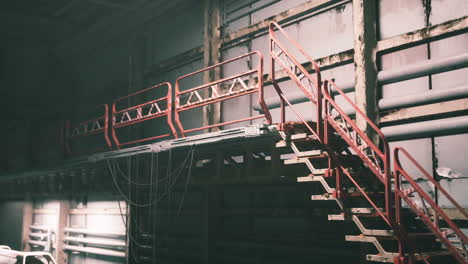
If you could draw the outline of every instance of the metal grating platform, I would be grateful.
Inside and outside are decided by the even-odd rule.
[[[276,125],[256,124],[254,125],[229,129],[181,138],[166,140],[154,143],[131,147],[123,149],[97,153],[66,160],[61,164],[53,168],[47,169],[39,169],[10,174],[5,174],[0,177],[0,182],[4,182],[18,179],[44,175],[59,174],[63,171],[75,168],[90,166],[99,162],[113,159],[126,157],[148,153],[155,153],[168,151],[191,146],[205,146],[230,142],[241,142],[249,139],[270,138],[275,141],[280,138]]]

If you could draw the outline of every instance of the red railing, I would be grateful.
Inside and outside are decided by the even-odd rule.
[[[271,124],[271,116],[264,100],[263,81],[263,56],[259,51],[254,51],[220,63],[205,68],[180,77],[176,80],[175,91],[175,122],[183,138],[188,133],[231,124],[258,119],[265,118],[268,124]],[[214,124],[201,126],[189,129],[185,129],[180,119],[181,112],[208,105],[246,95],[255,93],[258,93],[258,100],[264,114]],[[184,79],[210,71],[216,68],[221,69],[222,66],[249,57],[253,57],[257,55],[259,61],[257,66],[254,69],[227,77],[192,88],[181,90],[181,83]],[[229,88],[225,93],[222,86],[226,86]],[[252,85],[247,84],[252,81],[257,81]],[[251,78],[252,75],[256,75],[256,78]]]
[[[323,89],[325,113],[324,115],[325,121],[324,127],[326,132],[324,142],[328,145],[331,134],[330,125],[337,132],[348,145],[361,159],[385,186],[385,212],[382,212],[362,188],[354,177],[344,168],[344,172],[353,183],[389,225],[393,228],[393,214],[391,192],[390,155],[388,142],[381,131],[333,81],[325,80]],[[334,100],[330,92],[331,87],[335,89],[351,107],[355,110],[357,118],[362,118],[366,123],[368,129],[372,129],[378,135],[382,150],[371,140],[365,132],[360,129],[357,125]]]
[[[400,156],[400,151],[410,163],[420,172],[420,174],[432,184],[440,197],[445,197],[468,221],[468,214],[434,178],[403,148],[397,147],[394,151],[394,166],[395,188],[395,198],[396,220],[400,227],[403,223],[401,209],[402,211],[402,199],[414,211],[427,226],[452,253],[454,257],[459,263],[464,264],[468,263],[466,257],[468,254],[466,247],[468,243],[468,238],[437,204],[429,195],[407,172],[401,165]],[[464,252],[462,253],[449,238],[450,235],[455,238]],[[449,226],[445,230],[440,227],[440,218]],[[421,206],[415,202],[414,198],[420,198]]]
[[[94,135],[103,134],[103,136],[107,149],[99,149],[96,151],[103,150],[108,150],[112,148],[112,144],[110,139],[108,135],[108,131],[109,108],[107,104],[97,106],[103,108],[104,112],[101,116],[84,121],[79,122],[73,125],[71,121],[66,121],[65,128],[65,148],[68,154],[73,154],[71,145],[71,141],[74,141],[82,137]]]
[[[281,119],[280,124],[282,129],[286,121],[286,103],[290,108],[304,124],[318,139],[322,138],[322,114],[321,76],[320,69],[317,63],[302,49],[300,45],[289,36],[284,29],[275,22],[270,22],[269,28],[270,44],[270,77],[274,87],[280,98]],[[317,110],[316,117],[316,127],[312,128],[308,122],[302,117],[285,95],[277,83],[275,75],[275,62],[277,62],[288,75],[298,86],[304,94],[315,106]],[[279,40],[276,35],[276,31],[280,32],[285,39],[297,49],[311,64],[315,73],[315,77],[313,77],[283,44]]]
[[[177,139],[177,133],[172,122],[172,87],[169,82],[165,82],[139,91],[120,98],[114,101],[112,107],[112,124],[111,131],[113,140],[117,148],[119,149],[124,146],[171,136]],[[125,127],[160,117],[166,117],[166,123],[171,133],[167,133],[145,138],[123,142],[119,141],[116,129]],[[146,102],[122,109],[117,109],[118,104],[123,101],[139,95],[153,91],[157,92],[164,87],[168,90],[166,92],[162,92],[163,96]]]

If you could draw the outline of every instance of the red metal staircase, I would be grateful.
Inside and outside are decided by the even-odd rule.
[[[277,143],[277,147],[291,147],[296,157],[285,161],[285,165],[304,163],[308,169],[305,177],[298,177],[298,181],[313,181],[321,183],[326,193],[322,195],[312,195],[312,200],[328,200],[336,202],[341,211],[329,216],[329,220],[353,221],[362,234],[345,236],[347,241],[370,243],[374,245],[374,249],[365,258],[370,261],[404,264],[417,263],[468,263],[466,246],[468,238],[427,193],[401,165],[400,156],[404,155],[431,184],[468,220],[468,214],[403,148],[396,148],[394,154],[394,170],[392,174],[390,159],[392,154],[385,137],[380,130],[333,81],[321,81],[320,69],[315,61],[276,23],[272,22],[269,29],[270,41],[270,74],[272,83],[281,100],[281,112],[280,133],[284,141]],[[286,96],[275,77],[276,64],[285,72],[310,101],[315,112],[314,117],[311,122],[303,117]],[[341,96],[347,104],[352,107],[356,118],[365,122],[368,131],[364,132],[336,101],[331,91]],[[293,54],[299,54],[311,62],[311,70],[307,71]],[[300,122],[286,122],[286,107],[292,110]],[[378,140],[371,140],[369,131],[378,136]],[[423,206],[415,202],[416,198],[421,199]],[[294,53],[285,46],[292,46]]]

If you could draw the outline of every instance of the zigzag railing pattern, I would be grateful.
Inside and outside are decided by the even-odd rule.
[[[269,27],[270,42],[270,77],[275,89],[280,97],[281,103],[281,124],[284,124],[286,120],[286,112],[285,107],[287,103],[290,108],[305,124],[312,133],[319,138],[322,132],[321,111],[322,104],[321,103],[321,76],[320,69],[315,61],[276,23],[272,22]],[[313,128],[307,123],[293,106],[281,90],[275,78],[275,65],[276,61],[288,75],[298,86],[304,94],[312,103],[317,108],[316,127]],[[276,30],[293,45],[296,50],[312,63],[315,73],[315,78],[298,61],[281,43],[275,33]]]
[[[122,146],[134,144],[161,138],[173,137],[177,139],[177,133],[173,124],[172,123],[172,86],[168,81],[139,91],[120,98],[114,101],[112,108],[112,124],[111,131],[113,140],[118,150]],[[166,121],[170,131],[169,133],[161,134],[150,137],[124,142],[120,141],[117,133],[117,129],[161,117],[166,117]],[[153,91],[154,92],[159,92],[163,94],[162,96],[154,96],[159,98],[129,107],[120,109],[117,109],[120,102],[127,102],[129,98],[136,99],[144,94],[148,94]],[[165,87],[166,91],[163,90]]]
[[[107,104],[97,106],[103,109],[103,114],[97,117],[87,120],[76,123],[73,123],[69,120],[65,122],[65,141],[64,143],[66,152],[69,154],[74,154],[71,146],[71,141],[77,141],[79,138],[94,135],[103,134],[103,136],[107,149],[111,149],[112,145],[111,141],[108,135],[109,125],[109,108]]]
[[[263,91],[263,55],[259,52],[255,51],[237,57],[188,74],[180,77],[176,80],[175,91],[175,121],[180,132],[183,138],[188,133],[241,122],[265,118],[267,123],[271,124],[271,116],[264,100]],[[180,117],[181,112],[196,108],[205,106],[219,102],[255,93],[258,93],[258,101],[263,110],[263,114],[239,119],[222,122],[215,124],[201,126],[189,129],[185,129]],[[252,61],[256,56],[258,60],[258,64],[254,69],[241,73],[230,76],[192,88],[181,90],[182,82],[186,79],[214,70],[219,70],[227,64],[239,61],[243,59],[251,58]]]

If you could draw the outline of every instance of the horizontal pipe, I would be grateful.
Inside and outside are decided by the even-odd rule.
[[[464,85],[459,87],[447,89],[439,90],[430,90],[412,95],[383,99],[379,100],[378,105],[380,110],[389,110],[403,107],[424,105],[427,104],[436,103],[451,100],[464,98],[468,97],[468,85]]]
[[[68,245],[64,245],[63,249],[65,250],[72,251],[88,253],[99,255],[111,256],[116,257],[125,257],[125,252],[121,251],[106,249],[96,248],[90,247],[74,246]]]
[[[29,228],[34,230],[38,230],[49,231],[51,228],[47,226],[31,225],[30,224]]]
[[[383,85],[398,82],[421,77],[428,75],[435,74],[458,69],[468,67],[468,53],[463,54],[439,59],[433,59],[424,61],[417,63],[411,64],[407,66],[396,70],[380,71],[378,74],[378,84]]]
[[[87,238],[79,237],[65,236],[64,239],[66,241],[73,242],[77,242],[86,244],[101,245],[99,246],[125,247],[126,243],[123,241],[116,241],[104,239]]]
[[[49,235],[50,234],[44,233],[29,233],[29,236],[32,237],[38,238],[42,240],[43,239]]]
[[[394,70],[380,71],[377,76],[378,84],[383,85],[407,80],[444,72],[458,69],[468,67],[468,53],[440,59],[433,59],[413,64]],[[302,103],[310,100],[301,93],[290,93],[287,97],[292,104]],[[349,82],[340,85],[340,88],[346,93],[354,91],[354,82]],[[272,109],[280,107],[280,101],[278,97],[275,97],[274,99],[267,103],[268,108]],[[257,111],[261,111],[261,107],[257,103],[252,107]],[[336,91],[332,90],[332,94],[336,94]],[[427,103],[419,101],[419,104]],[[428,98],[428,100],[436,96],[435,94],[433,97]]]
[[[46,247],[47,243],[47,241],[42,241],[32,240],[28,240],[28,244],[40,246]]]
[[[84,234],[97,236],[108,237],[123,237],[127,234],[123,233],[117,233],[105,232],[94,230],[85,229],[75,228],[66,227],[65,229],[64,227],[64,232],[80,234]]]
[[[385,127],[381,129],[384,134],[389,141],[407,140],[427,137],[432,136],[440,136],[459,133],[468,132],[468,116],[463,116],[459,117],[456,117],[434,120],[419,122],[408,124]]]

